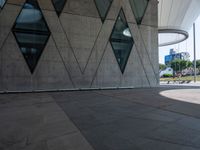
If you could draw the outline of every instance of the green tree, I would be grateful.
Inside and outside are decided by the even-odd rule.
[[[200,72],[200,60],[196,60],[196,67]],[[194,65],[194,60],[193,63]]]
[[[162,70],[166,69],[168,67],[164,64],[159,64],[159,69]]]
[[[171,64],[171,69],[172,67],[174,71],[181,71],[187,68],[192,67],[192,64],[194,64],[190,61],[178,59],[176,59],[172,61]]]
[[[200,68],[200,60],[196,60],[196,66],[199,70]],[[193,63],[194,65],[194,60]]]

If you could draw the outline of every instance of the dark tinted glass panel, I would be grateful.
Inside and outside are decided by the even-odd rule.
[[[113,0],[95,0],[96,5],[100,16],[102,21],[103,23],[106,17],[108,12]]]
[[[67,0],[52,0],[52,2],[56,11],[56,12],[59,17],[64,7]]]
[[[47,35],[31,34],[16,32],[14,32],[15,35],[21,51],[31,71],[32,72],[33,72],[41,55],[44,48],[45,44],[47,41],[49,36]]]
[[[48,32],[48,28],[45,21],[41,11],[36,0],[27,0],[27,1],[24,5],[22,10],[21,10],[20,14],[17,19],[16,22],[15,29],[32,30],[34,30]]]
[[[141,24],[143,17],[145,13],[146,9],[148,5],[149,0],[129,0],[131,5],[132,10],[135,16],[136,20],[138,24]]]
[[[4,4],[5,4],[6,0],[0,0],[0,8],[3,8]]]
[[[35,68],[44,49],[50,35],[50,33],[49,29],[37,2],[36,0],[27,0],[22,9],[19,15],[16,20],[12,30],[15,36],[16,40],[23,55],[30,69],[31,73],[33,73]]]
[[[110,38],[110,42],[111,44],[116,58],[122,72],[123,73],[125,69],[130,53],[132,49],[132,47],[134,43],[131,33],[129,28],[124,14],[122,9],[121,9],[114,27]]]

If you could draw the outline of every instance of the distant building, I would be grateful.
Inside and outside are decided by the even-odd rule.
[[[170,49],[170,54],[165,56],[165,65],[169,66],[172,61],[176,59],[187,60],[189,60],[190,54],[187,52],[175,53],[177,52],[173,50],[175,49]]]
[[[170,55],[175,54],[176,54],[176,51],[174,49],[170,49]]]

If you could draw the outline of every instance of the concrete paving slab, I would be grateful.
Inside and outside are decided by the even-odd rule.
[[[200,149],[200,107],[198,99],[198,91],[200,94],[200,88],[194,87],[165,87],[146,89],[103,90],[85,91],[52,92],[36,93],[0,94],[0,99],[0,149],[5,150],[63,150],[67,149],[74,150],[154,150],[196,150]],[[170,94],[168,95],[162,95],[163,92]]]
[[[166,125],[161,127],[157,129],[152,131],[144,136],[144,137],[151,138],[157,140],[163,141],[171,143],[180,144],[178,145],[188,146],[196,148],[200,148],[200,131],[196,130],[181,126],[180,124],[168,124]]]
[[[69,150],[67,149],[72,150],[93,150],[93,149],[83,136],[78,132],[77,132],[67,135],[62,136],[57,138],[51,139],[47,141],[48,149],[49,150]]]

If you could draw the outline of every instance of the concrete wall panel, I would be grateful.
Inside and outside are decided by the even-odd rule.
[[[0,13],[0,48],[2,48],[3,47],[6,40],[7,40],[8,36],[11,31],[13,25],[20,11],[21,7],[19,6],[12,5],[6,4],[3,9]]]
[[[37,0],[41,9],[43,10],[54,11],[55,11],[54,7],[51,1],[52,0]]]
[[[99,66],[100,65],[105,52],[108,44],[109,44],[109,38],[113,28],[115,22],[110,20],[106,20],[102,27],[102,29],[99,35],[93,50],[91,54],[91,56],[86,67],[84,74],[84,78],[87,78],[87,82],[88,82],[90,87],[91,83],[95,76]],[[84,83],[84,85],[87,84],[87,83]]]
[[[136,21],[135,18],[133,14],[133,12],[131,8],[129,0],[123,0],[122,6],[123,10],[126,15],[126,18],[127,22],[131,23],[135,23],[136,25]]]
[[[129,24],[129,28],[130,27],[133,34],[133,39],[134,37],[136,49],[141,60],[143,66],[147,75],[148,79],[150,82],[150,86],[152,87],[157,86],[158,82],[156,71],[154,70],[153,63],[151,61],[150,57],[148,53],[147,47],[145,47],[145,43],[142,37],[142,34],[140,30],[137,25],[133,24]]]
[[[71,77],[75,83],[76,86],[81,80],[81,70],[77,60],[74,53],[73,54],[73,49],[70,42],[67,34],[64,29],[63,25],[61,21],[63,19],[62,17],[63,15],[60,16],[60,20],[57,16],[55,12],[43,11],[43,12],[48,24],[51,31],[53,41],[55,42],[55,46],[57,47],[58,54],[59,52],[61,56],[62,61],[63,59],[63,64],[67,69],[70,74]]]
[[[103,57],[100,65],[98,69],[97,73],[93,82],[92,85],[93,88],[104,87],[108,87],[112,88],[116,87],[120,87],[120,85],[122,74],[120,70],[119,66],[116,59],[111,46],[109,42],[106,49],[106,50]]]
[[[94,0],[67,0],[66,6],[65,7],[63,11],[63,12],[76,15],[87,16],[100,18],[99,17],[98,11],[94,2]]]
[[[2,50],[2,79],[4,88],[4,91],[26,91],[27,89],[32,90],[32,79],[31,74],[24,58],[15,40],[14,34],[10,33],[8,38],[4,46],[1,50]]]
[[[9,4],[20,5],[22,6],[26,0],[7,0],[8,5]]]
[[[72,83],[69,77],[68,73],[58,52],[54,42],[52,39],[52,37],[51,36],[45,48],[33,75],[33,88],[36,90],[43,90],[47,89],[56,90],[60,88],[63,89],[67,88],[68,89],[72,89],[74,88]]]
[[[86,65],[91,52],[93,47],[94,47],[95,42],[98,37],[102,24],[100,18],[98,18],[86,17],[68,14],[64,14],[62,15],[62,19],[61,21],[68,37],[69,41],[71,44],[74,52],[82,71],[84,71],[84,69]]]
[[[122,1],[120,0],[113,0],[112,4],[109,11],[108,10],[107,18],[105,19],[112,20],[116,20],[117,17],[122,6]]]
[[[154,64],[153,67],[155,71],[157,74],[157,76],[159,76],[159,72],[158,55],[158,29],[154,27],[141,25],[139,28],[146,48],[152,64]]]
[[[142,22],[143,25],[158,27],[158,10],[157,6],[158,4],[158,0],[150,0],[148,5],[144,16]]]
[[[8,0],[6,5],[0,13],[0,67],[0,91],[22,91],[45,90],[76,89],[84,88],[133,87],[150,87],[158,85],[158,52],[157,25],[157,0],[150,0],[142,25],[137,25],[128,0],[114,0],[111,6],[105,21],[102,23],[95,4],[93,0],[68,0],[60,17],[58,17],[50,0],[38,0],[40,6],[42,10],[45,19],[51,32],[51,36],[42,54],[34,73],[31,74],[24,58],[11,31],[12,26],[22,7],[24,0]],[[124,73],[122,74],[120,70],[111,46],[109,40],[111,34],[118,15],[121,8],[123,9],[135,42]]]
[[[141,87],[149,87],[150,85],[148,80],[147,75],[145,71],[139,56],[135,45],[134,45],[132,50],[128,61],[127,64],[125,71],[122,77],[121,85],[119,86],[124,87],[136,88]]]

